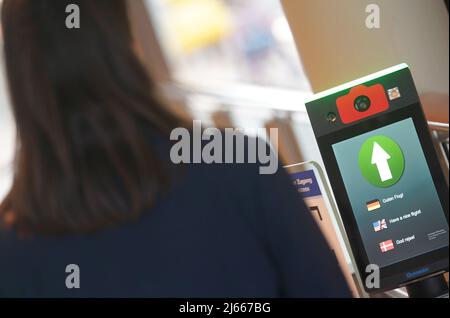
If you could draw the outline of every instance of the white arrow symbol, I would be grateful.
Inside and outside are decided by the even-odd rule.
[[[375,141],[373,148],[372,158],[371,161],[372,165],[376,165],[382,182],[384,182],[393,179],[392,173],[389,166],[388,161],[392,157],[376,142]]]

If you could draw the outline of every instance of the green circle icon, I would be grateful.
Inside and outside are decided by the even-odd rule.
[[[405,166],[405,160],[402,150],[396,142],[388,137],[384,136],[374,136],[365,141],[361,148],[358,161],[360,170],[365,179],[371,184],[377,187],[386,188],[393,186],[400,180],[404,172]]]

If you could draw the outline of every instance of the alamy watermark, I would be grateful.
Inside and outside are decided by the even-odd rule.
[[[69,14],[66,18],[65,23],[67,28],[70,29],[78,29],[81,27],[80,10],[79,6],[75,4],[70,4],[66,6],[66,10],[64,11]]]
[[[272,128],[268,129],[264,128],[251,129],[235,128],[227,128],[222,131],[217,128],[211,127],[202,129],[202,122],[197,120],[193,120],[193,127],[191,131],[186,128],[177,128],[172,131],[170,135],[170,140],[177,142],[171,147],[170,154],[171,161],[175,164],[241,164],[245,163],[254,164],[260,164],[259,170],[260,174],[275,174],[278,170],[278,128]],[[247,136],[256,136],[259,138],[252,138]]]
[[[367,275],[365,280],[365,284],[366,288],[370,290],[373,289],[379,289],[380,287],[380,269],[378,265],[374,264],[369,264],[366,268],[366,273]]]
[[[78,265],[74,264],[70,264],[66,266],[65,272],[68,274],[65,281],[66,287],[68,289],[80,289],[80,268]]]
[[[381,25],[381,20],[380,9],[379,5],[375,4],[371,4],[367,5],[366,10],[365,10],[368,15],[365,20],[366,26],[369,29],[380,29]]]

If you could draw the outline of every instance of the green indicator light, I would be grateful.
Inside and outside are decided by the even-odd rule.
[[[305,100],[305,104],[321,99],[325,97],[333,95],[337,93],[365,83],[398,71],[408,68],[408,66],[405,62],[401,64],[397,65],[386,69],[358,79],[352,81],[338,86],[325,91],[321,92],[310,97]]]

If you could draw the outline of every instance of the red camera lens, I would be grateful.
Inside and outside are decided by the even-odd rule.
[[[343,123],[346,124],[352,123],[385,111],[389,109],[389,103],[384,88],[381,84],[377,84],[370,87],[367,87],[363,85],[355,87],[351,90],[349,94],[338,98],[336,102],[339,114]]]
[[[364,96],[361,96],[357,97],[354,103],[354,106],[356,110],[360,112],[364,112],[368,111],[371,105],[371,101],[369,97],[362,95]]]

